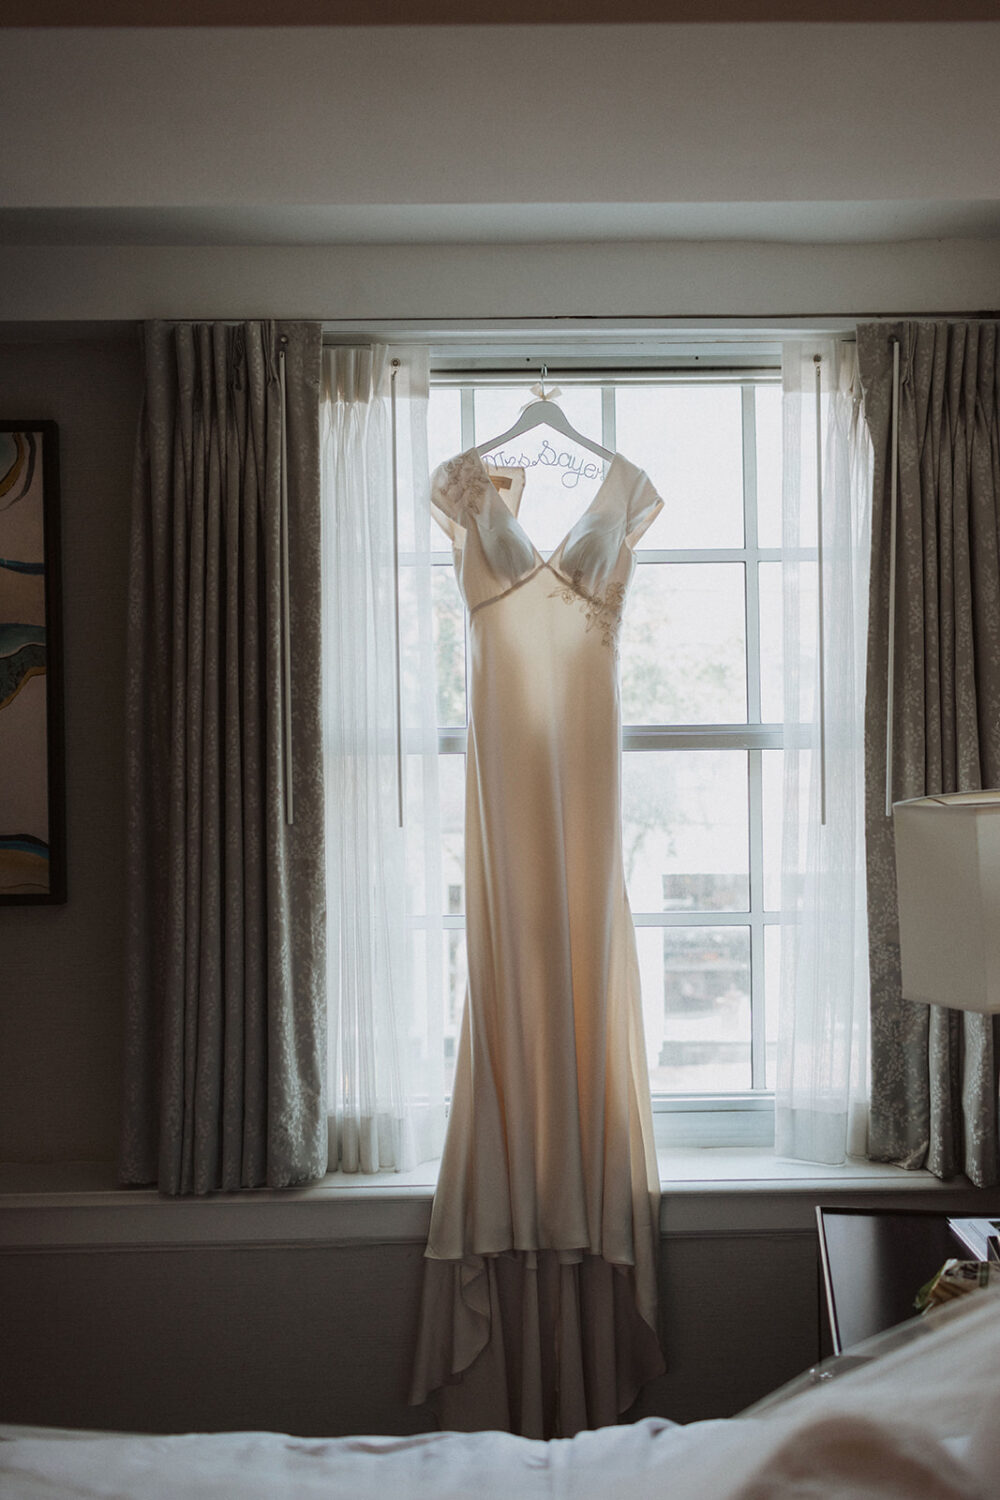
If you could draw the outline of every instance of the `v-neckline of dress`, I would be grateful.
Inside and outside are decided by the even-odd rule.
[[[520,520],[519,513],[527,484],[526,475],[519,494],[517,510],[511,508],[493,484],[489,469],[478,449],[472,449],[481,467],[482,473],[504,508],[510,519],[533,552],[540,565],[549,567],[561,553],[582,521],[592,512],[603,494],[623,457],[617,452],[613,454],[606,472],[588,504],[575,519],[563,537],[547,557],[543,555]],[[493,466],[503,473],[504,466]]]

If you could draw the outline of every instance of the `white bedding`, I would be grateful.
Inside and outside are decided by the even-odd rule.
[[[1000,1294],[985,1291],[943,1310],[907,1342],[857,1370],[736,1418],[680,1426],[655,1418],[545,1443],[498,1433],[438,1433],[409,1438],[304,1439],[269,1433],[133,1436],[61,1433],[44,1429],[0,1428],[0,1495],[5,1500],[106,1497],[122,1500],[230,1500],[299,1500],[319,1496],[361,1500],[604,1500],[919,1500],[979,1500],[1000,1495]]]

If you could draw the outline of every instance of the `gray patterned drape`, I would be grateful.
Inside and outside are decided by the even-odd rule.
[[[912,1168],[925,1166],[942,1178],[964,1171],[978,1186],[1000,1181],[998,1138],[998,1071],[1000,1024],[996,1018],[913,1004],[901,999],[893,835],[885,810],[890,528],[890,433],[893,339],[900,344],[899,458],[893,773],[893,799],[1000,786],[1000,380],[996,322],[871,324],[858,327],[859,364],[875,458],[866,722],[866,821],[871,994],[871,1069],[870,1157]]]
[[[128,603],[127,786],[129,912],[121,1181],[155,1184],[170,1194],[294,1184],[323,1174],[326,1168],[324,882],[320,698],[319,324],[249,322],[238,326],[150,323],[144,330],[145,396],[136,457]],[[288,531],[282,525],[282,411],[279,351],[285,351]],[[292,774],[294,824],[286,821],[289,769]],[[286,729],[291,725],[292,765],[286,763]],[[290,660],[291,694],[282,679]]]

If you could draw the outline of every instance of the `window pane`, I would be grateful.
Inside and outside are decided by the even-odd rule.
[[[817,676],[818,632],[818,571],[815,557],[796,558],[787,556],[783,563],[785,599],[782,610],[787,609],[789,618],[789,638],[795,642],[795,655],[786,668],[788,679],[785,702],[789,723],[808,725],[814,717]]]
[[[760,624],[761,686],[761,718],[763,723],[781,723],[784,715],[784,700],[781,574],[782,564],[778,562],[766,562],[758,565]]]
[[[421,659],[421,632],[420,627],[421,605],[427,605],[426,576],[421,568],[403,562],[398,571],[398,600],[400,643],[400,682],[404,726],[420,723],[423,717],[423,705],[426,688],[426,668]],[[392,610],[391,598],[386,598],[390,585],[385,586],[382,608]]]
[[[630,905],[634,912],[749,909],[748,798],[747,759],[746,751],[627,751],[623,756],[623,852]]]
[[[765,1088],[772,1091],[776,1086],[776,1068],[780,982],[781,926],[769,923],[764,929],[765,971]]]
[[[775,912],[781,909],[781,860],[783,805],[783,750],[766,750],[762,752],[763,869],[764,908]]]
[[[758,385],[755,389],[755,419],[757,476],[758,546],[778,549],[782,545],[781,496],[782,437],[781,432],[781,388],[777,385]]]
[[[745,575],[742,563],[643,564],[636,569],[627,604],[621,641],[623,718],[626,724],[714,723],[747,722],[746,683]]]
[[[405,757],[405,810],[407,826],[407,838],[405,847],[407,900],[410,914],[419,917],[426,916],[428,909],[428,890],[433,879],[433,854],[428,843],[436,835],[436,821],[433,816],[433,810],[425,807],[423,780],[423,756],[410,754]],[[387,775],[383,786],[383,797],[390,798],[395,808],[397,793],[395,778],[395,747],[393,746],[391,784]],[[388,771],[388,756],[385,763]]]
[[[530,388],[535,377],[531,377],[517,387],[485,386],[475,390],[476,443],[481,443],[501,434],[517,421],[525,404],[536,399]],[[562,389],[557,402],[573,426],[593,441],[602,442],[601,387],[572,384]],[[523,434],[518,442],[523,443],[526,453],[531,444],[539,445],[546,436],[554,447],[565,442],[561,435],[543,425]]]
[[[466,719],[465,611],[452,564],[432,567],[432,599],[436,673],[438,723],[440,727],[464,727]]]
[[[440,1028],[430,1014],[429,1008],[432,1003],[428,991],[428,947],[426,930],[412,924],[407,933],[406,961],[408,966],[408,982],[406,986],[406,997],[410,1003],[405,1045],[413,1068],[413,1077],[426,1077],[426,1065],[431,1043],[430,1039],[439,1035]],[[331,1046],[331,1067],[334,1063],[333,1050]],[[332,1027],[330,1034],[332,1040],[336,1030]]]
[[[735,547],[743,546],[743,495],[741,389],[738,385],[619,388],[616,393],[616,440],[620,452],[645,470],[665,502],[663,511],[644,536],[641,546],[651,548]]]
[[[457,387],[431,387],[428,411],[428,455],[429,467],[432,472],[444,460],[454,456],[462,450],[461,431],[461,392]],[[445,539],[441,538],[441,546],[445,545]]]
[[[447,1093],[452,1089],[460,1026],[467,985],[466,933],[464,929],[451,928],[445,930],[444,957],[445,969],[443,990],[445,1010],[443,1032],[444,1070],[444,1082]]]
[[[442,853],[443,911],[449,915],[461,915],[465,911],[464,884],[465,755],[443,754],[438,757]]]
[[[657,1093],[713,1093],[751,1089],[750,929],[709,914],[747,912],[751,895],[747,750],[628,751],[622,765],[623,854],[631,908],[649,921],[666,912],[685,926],[639,926],[637,933],[651,1083]],[[621,639],[623,721],[627,725],[747,723],[746,573],[742,563],[640,563],[634,576]],[[647,471],[667,504],[642,542],[643,549],[743,546],[742,399],[740,384],[616,388],[616,448]],[[467,980],[465,927],[437,928],[437,911],[453,924],[464,922],[464,755],[439,755],[441,854],[427,861],[416,927],[420,928],[427,886],[441,894],[432,903],[434,979],[443,963],[443,1046],[447,1086],[451,1083]],[[599,486],[605,465],[549,428],[524,433],[504,458],[529,470],[519,518],[543,556],[557,546]],[[466,723],[465,615],[451,565],[431,570],[438,722],[444,730]],[[754,389],[759,546],[781,548],[781,391],[776,385]],[[766,562],[758,570],[762,721],[780,724],[784,711],[781,659],[781,563]],[[781,751],[762,751],[763,870],[754,873],[754,900],[773,912],[780,906]],[[516,387],[484,386],[474,391],[477,443],[507,429],[529,399],[533,371]],[[780,927],[767,925],[756,957],[765,968],[760,993],[765,1009],[764,1086],[774,1088]],[[430,403],[429,456],[432,467],[463,448],[461,393],[456,389],[434,388]],[[602,441],[602,391],[598,385],[568,387],[558,399],[570,422],[596,441]],[[795,568],[804,638],[815,634],[815,565],[808,557]],[[408,763],[408,807],[419,821],[421,761],[413,756]],[[437,1028],[432,1045],[437,1054],[442,1034]]]
[[[743,1091],[751,1089],[749,929],[741,926],[640,928],[637,934],[648,1061],[652,1091],[666,1093]]]
[[[523,467],[528,471],[518,515],[526,533],[544,555],[555,549],[597,491],[606,467],[601,458],[542,424],[489,456],[498,466]],[[527,385],[516,390],[488,387],[476,391],[476,442],[483,442],[503,432],[516,421],[525,402],[534,399]],[[586,436],[600,443],[602,429],[601,392],[599,387],[573,385],[557,398],[570,423]]]

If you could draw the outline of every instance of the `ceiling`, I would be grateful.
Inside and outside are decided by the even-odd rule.
[[[1000,21],[967,20],[990,6],[873,0],[864,9],[886,22],[730,23],[728,0],[703,0],[715,24],[246,27],[10,27],[3,32],[5,83],[0,95],[0,245],[262,245],[738,241],[833,244],[1000,238],[1000,117],[994,104],[1000,67]],[[742,13],[842,15],[851,7],[829,0],[747,0]],[[60,11],[55,0],[32,0],[33,11],[94,17],[113,14],[115,0],[82,0]],[[690,15],[695,0],[663,0],[656,10]],[[951,22],[898,20],[932,10],[960,17]],[[434,0],[411,0],[410,14],[441,13]],[[155,14],[154,0],[130,0],[131,15]],[[284,11],[308,17],[310,0],[290,0]],[[616,0],[623,15],[643,13],[643,5]],[[222,2],[198,1],[202,16],[213,16]],[[571,13],[553,0],[537,14]]]
[[[0,27],[41,26],[252,26],[564,24],[824,22],[830,23],[879,22],[905,23],[994,20],[997,13],[996,0],[489,0],[489,5],[476,0],[6,0]]]

